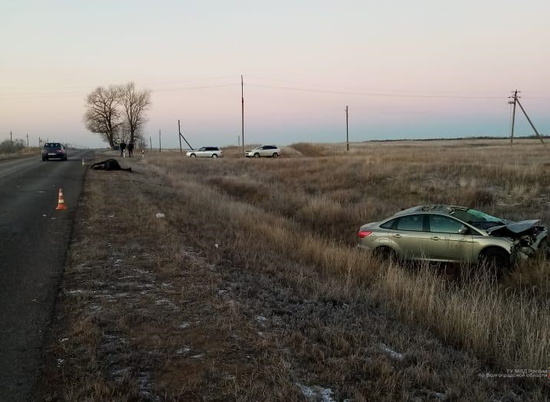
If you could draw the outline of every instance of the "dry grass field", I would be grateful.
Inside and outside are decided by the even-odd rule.
[[[482,278],[460,275],[460,267],[415,267],[382,265],[355,248],[359,225],[382,218],[404,208],[430,202],[465,204],[508,219],[539,218],[550,224],[550,149],[533,140],[518,140],[512,148],[505,139],[353,143],[349,153],[342,144],[295,144],[285,148],[279,159],[244,159],[237,148],[225,149],[224,159],[189,159],[177,152],[151,152],[144,158],[123,159],[120,164],[132,167],[134,173],[95,171],[87,172],[47,348],[40,390],[41,400],[56,401],[541,401],[550,397],[550,266],[541,260],[516,268],[496,284]]]

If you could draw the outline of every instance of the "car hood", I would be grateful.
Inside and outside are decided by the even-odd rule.
[[[516,222],[512,222],[506,225],[501,225],[486,229],[487,233],[491,234],[495,232],[500,231],[505,228],[507,230],[515,234],[519,234],[524,232],[528,230],[539,223],[540,221],[538,218],[533,220],[525,220]]]

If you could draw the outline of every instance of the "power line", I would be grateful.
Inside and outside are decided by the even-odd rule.
[[[257,77],[254,79],[268,81],[293,83],[298,85],[273,85],[254,83],[248,83],[247,87],[263,88],[284,91],[317,93],[339,95],[371,97],[402,98],[450,99],[501,99],[502,96],[444,94],[440,93],[393,93],[390,91],[352,91],[320,89],[311,87],[306,87],[297,82]],[[171,83],[209,81],[221,79],[235,78],[228,76],[221,77],[180,81],[172,81],[156,82],[152,87],[146,83],[140,83],[146,87],[149,86],[151,91],[156,93],[169,92],[207,90],[221,88],[236,87],[240,85],[236,80],[232,83],[205,85],[198,85],[182,86],[178,85],[170,86]],[[78,85],[74,91],[69,90],[63,91],[41,92],[43,91],[15,93],[16,87],[8,87],[0,88],[0,98],[45,98],[49,97],[54,98],[84,96],[88,90]],[[550,99],[550,97],[541,97],[531,96],[530,99]],[[165,88],[163,84],[168,84]]]
[[[305,92],[311,92],[332,94],[361,96],[378,97],[408,98],[437,98],[460,99],[502,99],[502,96],[474,96],[452,95],[432,95],[410,94],[394,94],[379,92],[358,92],[344,91],[322,90],[306,88],[273,86],[269,85],[253,84],[248,84],[248,86],[255,87],[267,88],[285,90]]]

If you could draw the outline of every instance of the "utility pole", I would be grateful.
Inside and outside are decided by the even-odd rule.
[[[161,131],[159,128],[159,151],[160,153],[162,149],[161,144]]]
[[[179,136],[180,148],[180,152],[182,152],[182,148],[181,139],[183,138],[184,140],[192,151],[194,149],[191,145],[183,135],[181,132],[180,120],[178,118],[178,128]]]
[[[515,90],[512,97],[514,101],[510,101],[509,104],[513,104],[512,128],[511,131],[511,140],[510,145],[512,145],[513,139],[515,119],[516,105],[517,104],[520,108],[539,139],[544,146],[545,144],[541,136],[538,132],[519,100],[519,96],[517,95],[519,91]]]
[[[241,75],[241,87],[242,111],[242,119],[241,126],[242,126],[241,133],[242,143],[242,147],[243,157],[245,154],[245,142],[244,123],[245,119],[244,118],[244,86],[243,75]]]
[[[513,93],[513,97],[512,95],[513,101],[512,101],[507,102],[510,104],[513,104],[512,121],[510,141],[510,146],[512,146],[513,142],[514,133],[515,119],[516,107],[516,103],[518,96],[517,97],[518,92],[516,89]]]
[[[13,142],[13,134],[11,130],[10,131],[10,142],[14,143]]]
[[[182,153],[183,152],[182,148],[182,144],[181,137],[182,137],[181,130],[180,121],[178,118],[178,123],[179,143],[180,153]]]
[[[346,146],[348,152],[349,150],[349,121],[348,117],[349,115],[349,110],[347,105],[345,110],[346,114]]]
[[[27,132],[26,136],[27,144],[27,149],[29,146],[29,136]]]
[[[153,150],[152,143],[152,138],[150,135],[150,150],[152,151]]]

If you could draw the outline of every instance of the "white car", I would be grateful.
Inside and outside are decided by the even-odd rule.
[[[208,147],[202,147],[198,149],[194,150],[187,151],[186,154],[189,157],[203,157],[214,158],[223,157],[223,153],[221,149],[218,147],[206,146]]]
[[[262,145],[264,146],[257,147],[246,151],[246,157],[253,157],[257,158],[262,157],[271,157],[276,158],[281,155],[281,150],[278,146],[272,145]]]

